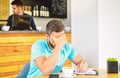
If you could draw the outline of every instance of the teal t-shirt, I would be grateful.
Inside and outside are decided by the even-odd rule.
[[[39,40],[35,42],[32,46],[31,50],[32,56],[31,54],[30,68],[29,72],[28,73],[27,78],[33,77],[36,76],[40,76],[44,75],[37,66],[34,60],[38,57],[40,56],[44,56],[49,57],[52,53],[52,51],[49,47],[47,43],[47,39],[43,39],[45,40]],[[52,72],[53,73],[57,73],[61,71],[64,64],[67,59],[67,58],[71,60],[77,55],[77,53],[74,48],[70,45],[71,44],[67,42],[62,48],[57,62],[56,65],[56,66]]]

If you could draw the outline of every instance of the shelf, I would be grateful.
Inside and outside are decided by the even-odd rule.
[[[24,12],[28,13],[27,12],[29,13],[27,14],[29,14],[36,17],[51,18],[67,18],[67,0],[23,0],[24,6],[24,7],[28,7],[30,8],[24,10],[28,10]]]

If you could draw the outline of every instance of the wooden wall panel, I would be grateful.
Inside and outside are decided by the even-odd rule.
[[[7,19],[10,14],[10,7],[9,9],[10,4],[9,0],[0,0],[0,20],[7,20]]]

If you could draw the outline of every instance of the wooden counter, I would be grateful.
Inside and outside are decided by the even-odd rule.
[[[27,63],[30,59],[30,52],[31,46],[35,41],[39,39],[43,39],[45,38],[44,33],[41,33],[37,31],[9,31],[3,32],[4,31],[0,32],[0,78],[15,78],[15,77],[22,68],[26,62]],[[71,35],[70,33],[66,33],[68,41],[71,42]],[[70,61],[67,61],[65,65],[66,66],[71,66],[71,65]]]

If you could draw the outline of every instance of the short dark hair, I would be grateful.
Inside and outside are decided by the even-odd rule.
[[[23,2],[20,0],[15,0],[11,2],[11,5],[23,6]]]
[[[64,25],[62,24],[63,23],[57,20],[52,20],[48,22],[46,26],[46,32],[49,36],[52,32],[60,32],[64,30]]]

